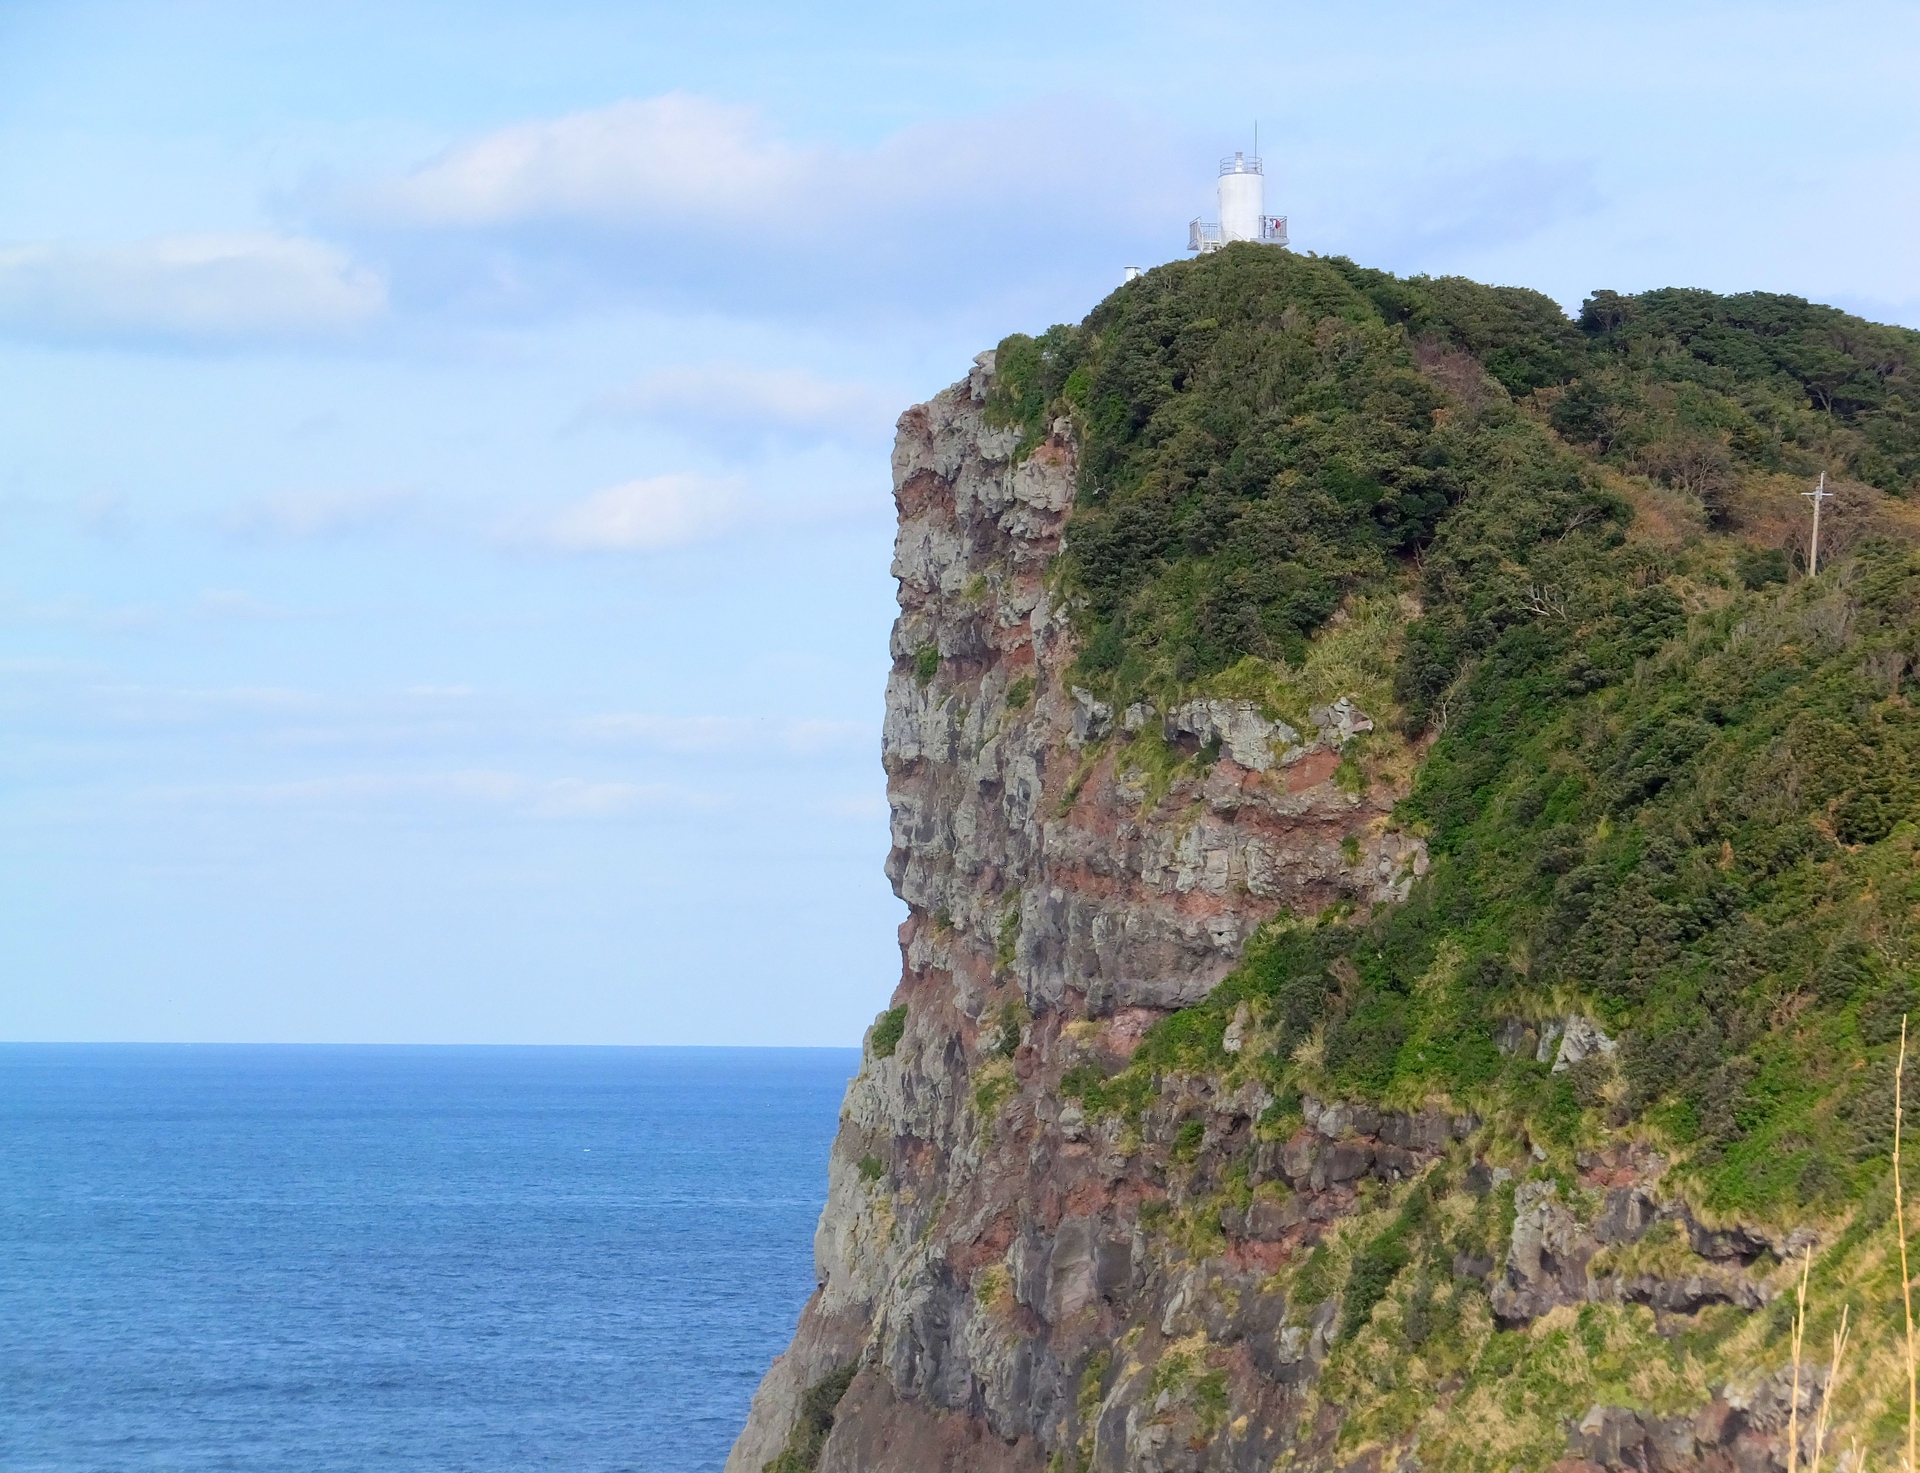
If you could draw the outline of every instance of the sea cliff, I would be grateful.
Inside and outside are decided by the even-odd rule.
[[[1645,681],[1673,643],[1759,596],[1699,571],[1735,556],[1736,476],[1712,516],[1668,479],[1592,464],[1509,520],[1541,558],[1592,537],[1596,560],[1661,550],[1666,562],[1622,581],[1616,613],[1643,642],[1579,647],[1561,583],[1490,561],[1514,613],[1424,694],[1409,686],[1410,628],[1441,617],[1445,537],[1381,577],[1340,588],[1330,614],[1222,677],[1131,687],[1088,658],[1085,584],[1061,576],[1063,540],[1087,482],[1084,416],[1043,395],[1039,418],[986,352],[962,382],[903,415],[893,457],[900,613],[892,634],[883,758],[893,817],[887,872],[906,907],[902,980],[868,1036],[833,1150],[816,1246],[818,1285],[790,1347],[768,1371],[726,1471],[1783,1467],[1812,1453],[1826,1351],[1789,1358],[1796,1273],[1816,1253],[1816,1339],[1848,1296],[1889,1345],[1899,1288],[1888,1299],[1884,1153],[1891,1131],[1869,1125],[1839,1178],[1806,1170],[1774,1200],[1725,1187],[1728,1154],[1766,1124],[1756,1111],[1709,1139],[1697,1115],[1663,1114],[1625,1020],[1653,1017],[1644,993],[1621,1002],[1597,971],[1551,960],[1587,944],[1609,887],[1675,870],[1638,849],[1569,900],[1627,819],[1574,811],[1557,755],[1622,737],[1620,724],[1579,738],[1582,706]],[[1552,447],[1553,389],[1524,402],[1459,348],[1402,334],[1409,373],[1436,387],[1433,416]],[[1540,919],[1472,955],[1470,901],[1432,920],[1492,820],[1522,832],[1511,867],[1539,895]],[[1874,688],[1905,710],[1902,680],[1920,654],[1898,506],[1876,511],[1864,557],[1901,583],[1875,644],[1864,613],[1821,654],[1852,670],[1877,648],[1913,648]],[[1464,745],[1462,711],[1496,711],[1497,640],[1560,639],[1554,670],[1611,662]],[[1852,871],[1820,903],[1904,918],[1911,909],[1912,813],[1860,837],[1893,868],[1877,883]],[[1499,758],[1466,819],[1415,799],[1424,774]],[[1856,970],[1911,989],[1905,936],[1854,925]],[[1803,645],[1833,604],[1816,580],[1760,584]],[[1856,1378],[1856,1436],[1886,1437],[1886,1355]],[[1674,960],[1714,928],[1745,924],[1732,900],[1663,945]],[[1889,1035],[1858,1024],[1865,1076],[1887,1084]],[[1690,831],[1707,876],[1737,864],[1732,840]],[[1720,1041],[1707,1075],[1784,1021]],[[1605,800],[1653,827],[1651,791]],[[1425,927],[1417,961],[1378,926]],[[1859,976],[1845,1007],[1887,1007]]]

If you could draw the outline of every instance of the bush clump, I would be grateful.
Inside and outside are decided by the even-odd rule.
[[[1081,682],[1116,694],[1171,692],[1224,671],[1246,656],[1298,662],[1306,639],[1352,593],[1393,578],[1459,508],[1491,500],[1522,519],[1512,543],[1539,552],[1619,533],[1625,510],[1599,493],[1604,471],[1644,476],[1696,501],[1709,522],[1725,516],[1729,495],[1751,474],[1833,472],[1901,496],[1920,483],[1920,335],[1777,294],[1656,291],[1633,297],[1597,291],[1574,322],[1543,294],[1446,278],[1398,278],[1345,261],[1239,246],[1154,270],[1102,302],[1084,323],[1002,341],[986,414],[993,423],[1019,427],[1029,449],[1061,413],[1072,416],[1080,443],[1080,481],[1062,574],[1080,596]],[[1442,621],[1425,621],[1428,636],[1407,679],[1420,723],[1475,649]],[[1531,584],[1535,604],[1568,613],[1587,590],[1549,578]],[[1510,595],[1496,582],[1477,599],[1483,613],[1503,622],[1518,614],[1527,583]],[[1739,575],[1764,577],[1773,563],[1763,554]]]
[[[764,1466],[763,1473],[813,1473],[834,1423],[836,1411],[858,1369],[857,1361],[840,1367],[804,1392],[796,1423],[781,1454]]]
[[[1428,743],[1394,823],[1426,840],[1430,867],[1401,905],[1328,907],[1315,921],[1275,923],[1205,1002],[1163,1019],[1117,1073],[1080,1065],[1061,1086],[1088,1109],[1139,1119],[1166,1074],[1259,1073],[1275,1091],[1416,1103],[1438,1095],[1510,1122],[1562,1157],[1630,1121],[1666,1141],[1704,1208],[1778,1215],[1851,1201],[1885,1168],[1878,1095],[1902,1015],[1920,995],[1920,955],[1909,939],[1920,873],[1920,568],[1904,509],[1873,538],[1834,551],[1817,580],[1794,579],[1793,559],[1700,519],[1685,538],[1647,532],[1636,509],[1679,494],[1730,506],[1731,490],[1828,467],[1899,498],[1920,484],[1920,339],[1786,297],[1596,293],[1576,323],[1536,294],[1370,272],[1346,262],[1237,247],[1148,273],[1073,327],[1005,345],[990,409],[1036,436],[1069,413],[1082,443],[1081,480],[1060,576],[1078,595],[1083,681],[1113,699],[1202,687],[1251,655],[1287,668],[1341,600],[1411,595],[1391,674],[1405,733]],[[1578,1007],[1621,1044],[1614,1061],[1569,1074],[1499,1040],[1509,1020],[1561,1018]],[[1228,1056],[1223,1032],[1241,1002],[1258,1021],[1259,1050]]]
[[[875,1059],[884,1059],[893,1056],[904,1034],[908,1010],[903,1003],[882,1013],[873,1028],[870,1038],[870,1052]]]

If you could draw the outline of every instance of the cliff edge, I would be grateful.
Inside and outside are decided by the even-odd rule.
[[[1433,293],[1393,322],[1398,283],[1348,266],[1232,251],[1128,285],[1079,338],[1013,339],[900,423],[893,461],[899,594],[883,732],[903,973],[844,1102],[815,1249],[819,1285],[756,1396],[726,1473],[1354,1469],[1770,1470],[1821,1455],[1858,1473],[1837,1429],[1874,1447],[1897,1435],[1905,1370],[1889,1350],[1902,1301],[1888,1241],[1893,1026],[1917,990],[1920,572],[1904,502],[1860,480],[1833,569],[1796,579],[1795,544],[1773,507],[1795,462],[1665,421],[1634,443],[1627,409],[1667,404],[1552,317],[1520,346]],[[1156,406],[1203,401],[1209,362],[1258,379],[1224,314],[1153,318],[1173,295],[1247,269],[1279,274],[1257,330],[1342,384],[1369,353],[1380,367],[1332,432],[1262,388],[1271,454],[1237,512],[1228,493],[1255,433],[1152,427]],[[1315,462],[1329,513],[1288,523],[1295,446],[1372,435],[1399,414],[1398,460]],[[1910,475],[1903,444],[1865,418],[1847,452],[1888,484]],[[1846,1305],[1870,1347],[1846,1387],[1819,1345]],[[1128,326],[1174,367],[1123,409]],[[1189,518],[1137,558],[1147,499]],[[1848,778],[1819,784],[1795,763],[1845,746]],[[1187,457],[1127,470],[1120,452]]]
[[[1225,1152],[1271,1102],[1255,1089],[1226,1100],[1170,1093],[1134,1128],[1117,1117],[1091,1118],[1059,1089],[1075,1066],[1110,1070],[1128,1059],[1153,1020],[1206,995],[1239,958],[1249,935],[1280,910],[1309,915],[1335,901],[1396,899],[1425,867],[1424,845],[1391,829],[1392,787],[1352,791],[1335,784],[1345,730],[1368,718],[1349,704],[1306,733],[1263,717],[1253,702],[1205,701],[1174,713],[1114,712],[1067,682],[1076,647],[1045,582],[1074,495],[1076,452],[1065,422],[1015,465],[1016,430],[988,428],[982,415],[994,367],[990,352],[964,381],[902,417],[894,457],[899,601],[883,738],[894,842],[886,870],[911,913],[901,932],[904,977],[844,1105],[816,1247],[820,1283],[789,1350],[770,1370],[727,1466],[730,1473],[758,1473],[788,1445],[805,1393],[856,1362],[817,1465],[824,1470],[1041,1468],[1100,1424],[1108,1430],[1101,1467],[1135,1467],[1174,1430],[1153,1422],[1144,1379],[1088,1401],[1087,1360],[1135,1324],[1190,1338],[1226,1298],[1254,1287],[1300,1237],[1305,1211],[1267,1213],[1224,1263],[1169,1262],[1139,1226],[1140,1207],[1167,1197],[1157,1162],[1198,1109]],[[1278,1418],[1288,1370],[1309,1354],[1276,1323],[1221,1328],[1254,1339],[1271,1375],[1247,1366]],[[1181,768],[1164,779],[1120,767],[1105,738],[1152,719]],[[1231,1467],[1269,1466],[1278,1432],[1249,1423]],[[1353,1192],[1352,1176],[1327,1185],[1327,1211]]]

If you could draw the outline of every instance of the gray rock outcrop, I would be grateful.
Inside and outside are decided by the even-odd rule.
[[[1391,823],[1400,787],[1334,780],[1343,760],[1392,742],[1348,696],[1311,710],[1311,738],[1247,700],[1192,699],[1163,714],[1141,701],[1120,710],[1071,680],[1075,637],[1045,582],[1074,495],[1076,450],[1065,422],[1017,462],[1018,432],[984,422],[994,363],[986,354],[966,380],[902,416],[894,453],[899,601],[882,738],[892,822],[886,873],[909,913],[901,928],[903,1029],[886,1058],[869,1049],[844,1101],[815,1248],[817,1284],[789,1349],[766,1374],[726,1473],[760,1473],[786,1446],[810,1389],[845,1384],[817,1467],[824,1473],[996,1473],[1066,1467],[1102,1470],[1331,1470],[1337,1422],[1307,1414],[1339,1320],[1338,1295],[1296,1305],[1270,1288],[1278,1268],[1303,1261],[1330,1226],[1443,1160],[1465,1165],[1478,1120],[1436,1107],[1402,1112],[1341,1099],[1277,1102],[1256,1082],[1230,1090],[1171,1074],[1132,1121],[1088,1106],[1065,1087],[1070,1075],[1120,1068],[1157,1018],[1205,997],[1238,962],[1250,936],[1273,917],[1400,900],[1428,864],[1424,842]],[[1495,1314],[1522,1325],[1562,1304],[1625,1298],[1667,1313],[1756,1294],[1743,1229],[1698,1229],[1699,1271],[1678,1277],[1593,1273],[1600,1251],[1633,1244],[1678,1208],[1635,1186],[1621,1186],[1587,1217],[1545,1180],[1517,1185],[1515,1224],[1500,1260],[1463,1251],[1454,1272],[1485,1279]],[[1522,1023],[1500,1045],[1564,1068],[1615,1047],[1590,1019],[1568,1018],[1542,1040]],[[1604,1467],[1678,1442],[1602,1408],[1570,1433]],[[1198,1256],[1155,1233],[1154,1222],[1204,1201],[1225,1246]],[[1162,1363],[1197,1345],[1223,1366],[1227,1416]],[[1242,1004],[1221,1043],[1229,1058],[1264,1047],[1257,1014]],[[1159,738],[1184,759],[1161,787],[1129,755]],[[1484,1199],[1511,1179],[1510,1168],[1472,1161],[1465,1187]]]

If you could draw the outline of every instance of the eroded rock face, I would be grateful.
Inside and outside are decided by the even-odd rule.
[[[1097,1467],[1268,1467],[1285,1423],[1281,1403],[1324,1350],[1324,1334],[1280,1325],[1284,1304],[1268,1303],[1241,1319],[1206,1308],[1221,1287],[1169,1269],[1149,1245],[1139,1208],[1168,1194],[1111,1118],[1092,1118],[1057,1092],[1060,1075],[1081,1060],[1123,1061],[1158,1015],[1201,999],[1234,966],[1249,935],[1276,912],[1400,897],[1427,864],[1423,844],[1386,826],[1395,791],[1348,793],[1331,782],[1344,743],[1371,723],[1350,701],[1314,713],[1322,728],[1305,736],[1244,701],[1194,701],[1170,713],[1111,710],[1067,679],[1075,651],[1067,619],[1042,584],[1074,495],[1075,459],[1066,424],[1017,466],[1013,436],[981,421],[993,360],[984,354],[967,380],[902,416],[894,457],[899,598],[882,746],[893,816],[887,873],[911,914],[901,933],[906,1031],[890,1059],[869,1059],[847,1094],[816,1251],[820,1283],[791,1349],[770,1370],[727,1468],[755,1473],[783,1446],[805,1389],[856,1357],[864,1365],[838,1412],[821,1468],[1024,1468],[1093,1435]],[[1089,1355],[1135,1323],[1169,1339],[1200,1333],[1243,1340],[1274,1398],[1267,1421],[1196,1454],[1192,1434],[1145,1404],[1148,1376],[1118,1362],[1088,1403],[1081,1384]],[[1263,1163],[1268,1187],[1230,1231],[1247,1285],[1301,1242],[1372,1174],[1404,1171],[1452,1127],[1407,1124],[1399,1145],[1307,1136]],[[1205,1157],[1243,1146],[1266,1099],[1194,1100],[1177,1094],[1158,1101],[1142,1128],[1170,1140],[1188,1118],[1206,1120]],[[1117,756],[1126,735],[1153,721],[1180,747],[1217,749],[1217,759],[1155,800]],[[867,1158],[884,1163],[878,1182],[861,1176]]]
[[[1065,1099],[1059,1084],[1076,1065],[1120,1066],[1159,1017],[1203,998],[1236,963],[1249,936],[1275,914],[1403,898],[1427,863],[1423,843],[1389,826],[1396,790],[1335,785],[1344,748],[1373,722],[1348,699],[1315,709],[1305,734],[1241,701],[1193,700],[1166,714],[1138,704],[1118,713],[1069,681],[1075,650],[1068,620],[1043,585],[1072,501],[1076,454],[1065,423],[1016,466],[1014,434],[984,425],[991,354],[963,382],[902,416],[894,455],[899,599],[882,747],[893,818],[887,873],[910,913],[900,932],[905,1030],[889,1058],[867,1057],[844,1102],[815,1249],[819,1284],[789,1350],[769,1369],[726,1470],[759,1473],[785,1446],[809,1389],[856,1365],[818,1462],[822,1470],[1036,1470],[1048,1466],[1187,1471],[1330,1467],[1339,1418],[1310,1400],[1335,1332],[1338,1302],[1294,1305],[1262,1286],[1372,1192],[1413,1177],[1473,1133],[1479,1122],[1439,1111],[1393,1114],[1356,1102],[1305,1100],[1304,1123],[1283,1140],[1254,1127],[1273,1103],[1256,1084],[1223,1094],[1204,1081],[1168,1077],[1134,1127]],[[1622,1167],[1602,1212],[1584,1220],[1542,1183],[1526,1183],[1506,1260],[1455,1264],[1490,1283],[1497,1312],[1515,1322],[1586,1298],[1739,1295],[1743,1238],[1695,1284],[1629,1282],[1588,1272],[1602,1246],[1635,1242],[1668,1207],[1636,1186],[1645,1173]],[[1249,1193],[1218,1215],[1224,1248],[1199,1261],[1152,1230],[1160,1215],[1214,1197],[1228,1168],[1245,1171]],[[1206,754],[1161,794],[1127,765],[1128,736],[1155,727],[1169,745]],[[1601,1461],[1677,1441],[1603,1416],[1587,1444]],[[1223,1408],[1167,1372],[1173,1357],[1227,1367]],[[1585,1019],[1553,1028],[1567,1054],[1611,1047]],[[1483,1195],[1507,1176],[1476,1165],[1467,1182]],[[1228,1050],[1250,1047],[1251,1018],[1235,1015]],[[1508,1049],[1537,1039],[1519,1024]]]
[[[1619,1406],[1595,1405],[1575,1425],[1569,1445],[1578,1463],[1612,1473],[1683,1473],[1696,1468],[1751,1470],[1756,1473],[1785,1473],[1784,1447],[1797,1388],[1789,1371],[1727,1383],[1698,1413],[1660,1418]],[[1826,1368],[1803,1366],[1798,1391],[1802,1466],[1810,1463],[1814,1438],[1813,1415],[1826,1389]],[[1561,1463],[1562,1473],[1577,1473],[1573,1463]]]
[[[1296,731],[1284,722],[1265,718],[1252,701],[1207,699],[1188,702],[1174,709],[1165,720],[1165,732],[1170,741],[1186,737],[1205,747],[1215,744],[1243,769],[1264,773],[1278,762],[1297,760],[1305,754]]]

